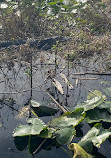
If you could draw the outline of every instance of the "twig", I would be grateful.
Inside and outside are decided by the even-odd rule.
[[[96,73],[90,72],[86,72],[84,73],[75,73],[72,75],[111,75],[111,73]]]
[[[59,104],[49,92],[47,92],[37,81],[37,85],[49,96],[50,96],[50,97],[58,106],[63,112],[67,112],[66,109]]]
[[[72,79],[85,80],[97,80],[99,78],[72,78]]]
[[[43,140],[43,141],[33,153],[33,155],[37,153],[37,152],[45,142],[46,142],[47,138]]]
[[[89,90],[84,84],[84,88],[93,94],[98,97],[100,95],[98,95],[91,90]]]
[[[19,92],[0,92],[0,94],[17,94],[21,92]]]

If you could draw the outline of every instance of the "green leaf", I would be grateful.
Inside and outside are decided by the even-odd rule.
[[[50,126],[51,126],[55,128],[62,128],[71,126],[75,127],[76,126],[81,122],[82,122],[85,116],[85,113],[83,113],[82,114],[83,110],[79,109],[76,110],[71,113],[72,112],[68,112],[64,113],[64,115],[60,117],[56,118],[49,122]]]
[[[107,6],[103,3],[99,3],[98,5],[99,7],[103,7],[105,10]]]
[[[107,101],[103,103],[98,106],[98,108],[103,109],[107,109],[111,114],[111,101]]]
[[[13,136],[15,137],[16,136],[25,136],[30,135],[31,127],[32,126],[26,125],[19,125],[15,128]]]
[[[68,145],[68,148],[72,151],[74,151],[74,155],[73,158],[94,158],[92,156],[85,151],[82,147],[75,143],[71,143],[73,144]]]
[[[56,2],[49,2],[48,5],[53,6],[51,5],[56,5],[58,3]]]
[[[109,137],[111,134],[111,129],[104,129],[103,131],[99,133],[100,134],[96,137],[97,138],[92,140],[94,146],[98,147],[99,149],[100,147],[100,146],[108,137],[109,139]]]
[[[92,152],[93,148],[93,146],[92,139],[96,137],[94,136],[97,136],[99,133],[102,126],[100,125],[102,124],[96,124],[92,129],[88,131],[88,132],[78,143],[81,147],[85,149],[85,151]]]
[[[97,147],[101,147],[100,146],[111,134],[111,129],[103,129],[101,124],[97,123],[92,129],[91,127],[91,131],[90,129],[87,134],[77,143],[87,151],[91,152],[93,149],[93,145]]]
[[[32,118],[28,120],[27,119],[27,123],[31,123],[28,125],[19,125],[15,128],[13,136],[15,137],[16,136],[23,136],[32,135],[36,135],[40,134],[40,133],[46,126],[43,121],[37,118]]]
[[[111,122],[111,116],[107,110],[105,109],[101,109],[97,108],[99,109],[95,109],[93,110],[87,111],[85,119],[86,124],[87,123],[91,123],[103,121],[106,122]]]
[[[80,109],[84,109],[85,112],[89,110],[93,109],[100,105],[100,104],[104,102],[104,101],[103,97],[98,97],[100,96],[96,97],[95,97],[89,100],[85,101],[85,103],[81,104],[76,106],[75,109],[82,108]]]
[[[50,107],[45,105],[47,104],[45,103],[40,103],[35,101],[31,101],[32,107],[32,108],[38,117],[49,116],[55,115],[59,110],[60,109]]]
[[[63,128],[59,130],[55,133],[56,135],[56,140],[60,145],[69,144],[72,140],[76,133],[76,132],[73,126],[68,127],[64,128]]]
[[[0,127],[2,127],[2,124],[0,124]]]
[[[53,128],[47,128],[43,130],[42,130],[40,134],[39,133],[39,137],[44,138],[51,138],[53,133],[55,132],[55,129]]]
[[[91,99],[96,97],[98,97],[96,96],[101,97],[105,100],[106,100],[106,96],[102,94],[102,92],[98,90],[96,90],[92,91],[92,92],[88,94],[87,99]]]

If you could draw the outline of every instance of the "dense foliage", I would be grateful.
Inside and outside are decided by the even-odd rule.
[[[106,53],[110,49],[111,35],[110,33],[111,29],[111,14],[110,16],[111,5],[109,5],[111,2],[110,0],[107,1],[103,0],[85,0],[81,1],[77,0],[30,0],[27,1],[23,0],[16,1],[18,0],[4,1],[7,5],[6,9],[1,8],[1,16],[0,16],[2,28],[2,34],[1,39],[6,39],[10,40],[17,39],[35,38],[40,40],[45,38],[57,36],[61,37],[69,37],[72,39],[67,45],[60,49],[60,54],[63,54],[66,58],[69,57],[72,62],[76,58],[92,56],[96,53],[100,54],[101,53]],[[70,56],[66,55],[70,54]],[[65,49],[65,54],[64,52]],[[70,53],[69,52],[70,49]]]

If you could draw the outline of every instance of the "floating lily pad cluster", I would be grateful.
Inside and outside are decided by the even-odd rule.
[[[86,152],[92,152],[94,146],[98,148],[99,148],[104,141],[111,136],[111,128],[106,129],[102,127],[102,123],[106,122],[108,122],[110,127],[111,119],[111,101],[107,101],[107,98],[99,91],[96,90],[94,91],[88,95],[87,99],[85,102],[75,106],[75,107],[71,109],[59,117],[55,118],[54,118],[46,124],[39,118],[42,116],[51,116],[58,112],[60,110],[59,109],[46,106],[34,101],[32,101],[32,106],[33,114],[36,116],[40,116],[35,118],[31,118],[27,120],[27,125],[18,125],[15,129],[13,135],[15,138],[15,144],[19,150],[24,150],[28,145],[30,153],[33,154],[41,150],[42,149],[48,149],[52,147],[50,146],[59,146],[68,145],[69,149],[74,151],[75,154],[74,157],[75,158],[80,154],[80,158],[92,157],[91,155]],[[77,131],[76,130],[78,126],[79,126],[81,122],[86,123],[91,125],[93,127],[86,134],[78,143],[78,144],[72,142],[77,135]],[[22,140],[25,142],[25,145],[20,147]]]

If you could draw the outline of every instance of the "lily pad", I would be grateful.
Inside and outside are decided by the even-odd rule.
[[[87,151],[91,152],[93,149],[93,145],[97,147],[101,147],[100,146],[111,134],[111,129],[103,129],[101,124],[97,123],[92,129],[91,127],[91,131],[90,129],[87,134],[78,142],[79,145]]]
[[[28,120],[27,119],[27,123],[31,123],[27,125],[19,125],[15,128],[13,136],[15,137],[16,136],[25,136],[32,135],[36,135],[40,134],[41,131],[46,127],[45,123],[41,120],[37,118],[32,118]]]
[[[84,109],[85,112],[89,110],[93,109],[100,105],[100,104],[104,102],[104,98],[99,96],[97,97],[95,97],[91,99],[87,100],[82,104],[76,106],[75,109],[82,108],[80,109]]]
[[[75,136],[76,132],[73,126],[69,126],[71,127],[68,127],[61,129],[56,132],[56,140],[60,145],[69,144],[73,138]]]
[[[50,126],[54,127],[55,128],[62,128],[71,126],[75,127],[76,126],[81,122],[82,122],[85,117],[85,113],[82,113],[83,109],[81,112],[81,109],[78,109],[72,112],[73,113],[69,112],[66,112],[63,116],[56,118],[49,122]]]
[[[100,109],[98,108],[93,110],[87,111],[85,119],[86,124],[87,123],[91,123],[103,121],[106,122],[111,122],[111,116],[107,110],[108,109]]]
[[[54,128],[47,128],[43,130],[42,130],[40,134],[39,133],[39,137],[44,138],[51,138],[53,133],[56,131]]]
[[[49,116],[55,115],[59,110],[58,108],[53,108],[46,105],[46,103],[40,103],[35,101],[31,101],[32,107],[32,108],[38,117]]]
[[[111,114],[111,101],[107,101],[103,103],[98,106],[98,108],[103,109],[107,109]]]

